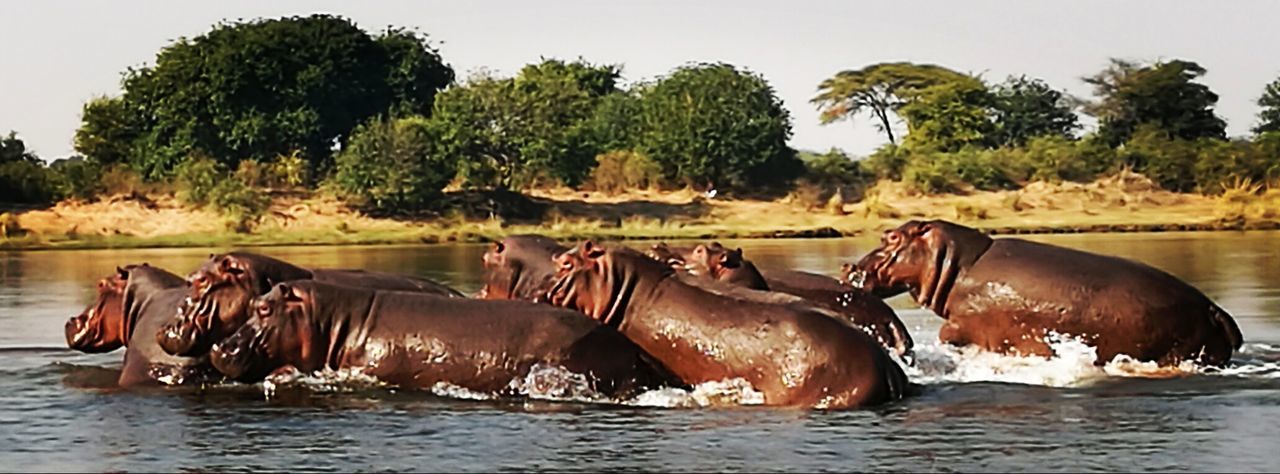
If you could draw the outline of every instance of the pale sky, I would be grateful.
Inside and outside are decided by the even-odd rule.
[[[1280,44],[1280,2],[1232,0],[1228,2],[1080,0],[858,2],[848,1],[649,1],[632,3],[592,1],[206,1],[7,1],[0,9],[0,134],[14,129],[46,160],[69,155],[83,102],[99,94],[118,94],[120,74],[127,67],[151,63],[159,49],[177,37],[201,35],[220,20],[328,13],[346,16],[371,33],[390,25],[416,27],[429,34],[461,77],[481,67],[508,74],[542,57],[583,58],[596,63],[622,63],[626,81],[647,80],[688,62],[725,61],[760,73],[773,85],[794,118],[793,147],[823,151],[833,146],[864,155],[886,141],[865,116],[853,122],[819,126],[815,109],[808,103],[820,81],[839,71],[887,61],[929,62],[1000,81],[1010,74],[1027,74],[1084,98],[1091,92],[1078,78],[1104,68],[1108,57],[1195,60],[1209,70],[1203,81],[1221,96],[1217,112],[1228,121],[1230,135],[1245,135],[1256,120],[1256,99],[1266,84],[1280,75],[1280,56],[1272,49]]]

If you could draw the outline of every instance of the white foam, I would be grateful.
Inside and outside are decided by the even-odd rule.
[[[1204,367],[1187,360],[1177,366],[1163,367],[1154,362],[1142,362],[1122,354],[1100,366],[1096,365],[1097,349],[1074,337],[1051,333],[1047,337],[1049,345],[1054,351],[1054,357],[1008,355],[989,352],[970,346],[960,348],[940,343],[917,346],[915,350],[915,366],[902,366],[912,381],[925,384],[974,382],[997,382],[1058,387],[1073,387],[1086,386],[1109,377],[1165,378],[1192,375],[1218,375],[1272,378],[1280,378],[1280,361],[1243,360],[1238,356],[1226,368]],[[1238,355],[1258,354],[1276,356],[1280,348],[1265,344],[1246,344]]]
[[[725,380],[705,382],[694,386],[689,391],[677,388],[664,388],[645,392],[623,403],[634,406],[676,408],[686,408],[720,406],[761,405],[765,402],[763,393],[756,391],[750,383],[740,377]]]
[[[297,370],[275,373],[267,377],[262,383],[264,394],[267,398],[271,398],[277,389],[283,387],[298,387],[317,392],[349,392],[366,389],[383,387],[387,385],[374,377],[368,375],[357,369],[346,369],[332,370],[327,368],[311,373],[303,373]]]

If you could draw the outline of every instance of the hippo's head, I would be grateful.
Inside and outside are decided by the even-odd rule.
[[[484,255],[482,260],[485,271],[485,284],[476,297],[487,299],[514,299],[536,301],[543,297],[552,284],[556,269],[553,257],[570,250],[549,238],[537,235],[516,235],[507,237],[495,243]]]
[[[304,282],[279,283],[265,294],[253,299],[248,305],[252,316],[231,335],[213,345],[209,353],[211,363],[217,370],[230,378],[245,382],[259,381],[278,368],[290,365],[306,371],[318,370],[323,365],[325,354],[321,351],[307,351],[307,338],[312,336],[311,314],[314,309],[313,293]]]
[[[97,353],[110,352],[123,346],[127,337],[126,320],[124,312],[125,289],[128,282],[129,271],[134,266],[127,266],[123,268],[118,267],[114,273],[98,281],[96,299],[80,314],[69,319],[65,325],[65,334],[68,345],[72,349],[88,353]]]
[[[883,298],[891,297],[904,292],[926,288],[932,293],[940,285],[950,285],[960,268],[969,264],[990,246],[991,239],[978,231],[944,221],[920,221],[912,220],[884,233],[879,247],[870,252],[853,265],[846,264],[842,269],[843,281],[854,287]]]
[[[767,290],[768,286],[754,265],[745,259],[741,248],[730,249],[717,242],[702,244],[691,247],[675,247],[662,243],[652,246],[647,254],[651,257],[667,264],[678,271],[685,271],[692,275],[754,289]]]
[[[248,318],[247,306],[252,298],[267,291],[273,283],[286,280],[310,278],[310,273],[281,261],[260,255],[235,252],[213,256],[187,278],[191,293],[183,303],[175,320],[164,326],[156,336],[163,350],[173,355],[194,356],[205,353],[213,343],[235,332]]]
[[[554,285],[548,293],[547,299],[554,305],[576,309],[603,323],[615,326],[619,324],[639,281],[649,273],[659,278],[673,272],[670,268],[637,251],[621,246],[607,248],[586,240],[579,247],[559,255],[555,259],[558,269]]]

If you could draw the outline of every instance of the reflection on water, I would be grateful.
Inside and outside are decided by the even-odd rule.
[[[181,274],[196,268],[214,249],[22,252],[0,253],[0,415],[0,465],[6,470],[78,471],[267,470],[602,470],[975,471],[979,470],[1112,471],[1118,470],[1247,471],[1274,470],[1280,461],[1273,444],[1280,436],[1280,336],[1280,232],[1030,236],[1026,238],[1137,259],[1173,273],[1205,291],[1237,319],[1249,345],[1232,372],[1161,379],[1104,376],[1064,387],[976,381],[955,375],[930,379],[919,397],[880,409],[829,413],[749,407],[671,409],[533,400],[473,401],[379,389],[329,392],[282,386],[266,398],[260,385],[126,391],[113,387],[122,353],[86,355],[63,350],[62,323],[91,300],[94,282],[121,264],[147,262]],[[266,248],[257,250],[307,266],[366,268],[426,276],[471,293],[478,289],[482,245]],[[794,268],[831,274],[875,245],[876,235],[853,239],[723,241],[741,248],[762,267]],[[935,340],[940,319],[899,297],[891,301],[922,345]],[[1023,374],[987,373],[980,379],[1027,382]],[[1059,378],[1063,368],[1032,368]],[[1008,368],[989,363],[988,372]]]

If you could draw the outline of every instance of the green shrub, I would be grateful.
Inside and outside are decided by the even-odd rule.
[[[661,166],[643,154],[631,151],[613,151],[601,154],[596,157],[597,164],[589,177],[588,184],[591,189],[604,192],[615,193],[638,189],[654,189],[661,185],[663,178]]]
[[[50,203],[57,200],[60,196],[59,184],[54,173],[37,162],[27,161],[13,161],[0,164],[0,202],[39,204]]]
[[[428,207],[455,175],[455,164],[444,159],[435,147],[436,134],[431,122],[419,116],[397,119],[376,118],[360,126],[353,132],[352,139],[336,158],[336,171],[330,180],[339,195],[355,205],[386,213],[399,213],[415,211]]]
[[[1064,137],[1058,136],[1042,136],[1030,139],[1022,152],[1022,157],[1029,167],[1030,172],[1029,179],[1033,180],[1054,182],[1087,180],[1093,177],[1088,165],[1081,157],[1076,144]]]
[[[862,167],[878,179],[885,179],[898,180],[903,179],[903,171],[909,158],[909,153],[901,147],[891,144],[887,144],[882,146],[862,161]]]
[[[297,187],[309,183],[309,172],[308,163],[298,150],[294,150],[290,155],[279,155],[269,166],[267,173],[268,185],[276,187]]]
[[[129,195],[145,194],[151,188],[143,179],[141,175],[125,164],[114,164],[104,169],[101,176],[102,194],[107,196],[120,194]]]
[[[1182,192],[1192,191],[1196,186],[1195,167],[1198,157],[1197,148],[1194,142],[1181,139],[1170,138],[1166,133],[1151,125],[1145,124],[1138,127],[1128,142],[1124,144],[1120,153],[1124,162],[1132,166],[1135,171],[1148,177],[1166,189]]]
[[[97,162],[78,158],[57,161],[50,166],[51,171],[55,173],[58,180],[59,194],[63,197],[73,197],[81,199],[91,199],[100,195],[106,190],[102,180],[104,170]]]
[[[242,166],[234,176],[228,173],[216,162],[206,157],[192,157],[177,167],[176,174],[179,199],[191,205],[212,208],[227,217],[229,226],[240,232],[250,231],[253,225],[266,210],[270,202],[269,197],[244,180],[253,178],[253,172]]]
[[[958,191],[961,180],[957,174],[955,164],[949,162],[950,155],[943,153],[923,153],[913,155],[905,164],[902,169],[902,180],[914,189],[929,194]]]
[[[987,190],[1006,189],[1014,187],[1014,183],[1007,169],[1008,164],[1000,162],[1000,157],[1004,156],[991,150],[987,150],[971,147],[967,147],[956,152],[942,155],[941,165],[953,167],[955,176],[961,181],[978,189]]]
[[[802,159],[805,169],[802,177],[806,182],[828,185],[845,185],[862,184],[868,181],[872,177],[864,169],[862,162],[855,161],[839,150],[834,148],[825,154],[809,156]]]

